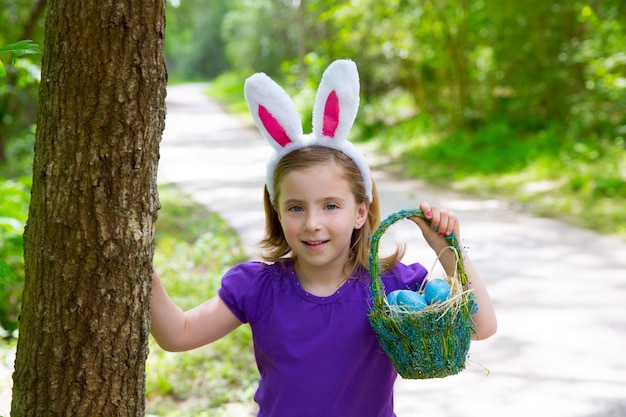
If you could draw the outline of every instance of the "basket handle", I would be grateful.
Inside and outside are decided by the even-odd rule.
[[[377,229],[373,234],[371,238],[369,259],[371,280],[370,285],[370,289],[375,304],[384,303],[384,287],[380,275],[380,265],[378,255],[379,241],[385,231],[393,224],[400,220],[410,217],[419,217],[429,222],[421,209],[408,209],[399,211],[390,215],[380,223]],[[455,234],[453,233],[444,237],[448,243],[457,253],[457,277],[462,285],[467,285],[468,281],[462,258],[462,252]]]

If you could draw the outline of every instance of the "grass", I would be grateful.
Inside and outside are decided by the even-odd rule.
[[[206,417],[249,415],[252,398],[258,380],[249,326],[242,326],[228,336],[208,346],[187,352],[173,353],[162,351],[151,337],[150,354],[146,365],[147,405],[146,416],[181,417],[185,416]],[[170,296],[182,309],[189,309],[201,303],[216,293],[220,285],[220,278],[228,267],[245,260],[237,235],[216,215],[208,212],[171,186],[160,187],[160,196],[162,207],[157,224],[157,245],[154,262]]]

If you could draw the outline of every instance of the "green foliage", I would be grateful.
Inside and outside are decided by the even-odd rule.
[[[7,161],[4,163],[0,163],[0,177],[13,178],[30,177],[32,173],[32,166],[34,150],[35,133],[36,125],[29,125],[16,133],[7,144],[5,150]]]
[[[21,306],[21,297],[24,279],[23,243],[22,238],[25,223],[27,219],[31,185],[32,181],[31,176],[34,136],[34,125],[20,137],[14,138],[8,145],[6,150],[7,162],[0,165],[0,313],[0,337],[13,338],[18,327],[18,319]]]
[[[30,126],[35,123],[40,72],[41,52],[38,45],[43,45],[43,17],[45,9],[45,2],[26,0],[0,0],[0,45],[2,49],[0,53],[0,68],[0,72],[4,75],[0,79],[0,167],[7,162],[11,162],[7,150],[13,140],[19,140],[30,130]],[[29,39],[17,42],[13,42],[17,39]],[[13,65],[4,66],[12,61]],[[18,56],[22,57],[16,60]]]
[[[249,116],[249,111],[243,95],[243,84],[242,80],[246,78],[250,74],[241,74],[238,72],[229,72],[221,75],[208,84],[208,87],[205,93],[218,101],[223,105],[224,105],[228,112],[238,114],[245,116]]]
[[[516,130],[543,130],[553,123],[577,124],[586,132],[624,124],[625,82],[624,49],[626,45],[623,22],[620,16],[625,6],[617,1],[598,3],[532,0],[503,7],[500,1],[467,2],[458,0],[434,1],[413,0],[380,2],[376,0],[344,1],[311,0],[306,2],[240,1],[232,1],[224,17],[222,32],[229,62],[239,70],[264,71],[278,79],[284,78],[301,88],[319,78],[319,70],[335,58],[350,57],[359,64],[363,95],[369,101],[399,89],[411,95],[413,111],[427,114],[432,121],[445,128],[476,128],[496,120],[504,120]]]
[[[250,331],[248,326],[242,326],[226,337],[208,346],[188,352],[180,353],[163,352],[151,338],[150,347],[151,352],[147,362],[147,414],[154,416],[221,416],[221,411],[235,403],[252,404],[252,396],[257,382]],[[197,306],[215,294],[220,285],[220,279],[227,268],[245,259],[236,234],[217,216],[207,212],[172,186],[164,186],[159,189],[162,207],[157,224],[157,244],[154,263],[172,299],[185,310]]]
[[[11,61],[13,65],[15,65],[17,58],[25,55],[29,55],[40,54],[41,52],[38,45],[32,42],[32,40],[24,40],[12,43],[0,48],[0,54],[5,53],[9,53],[11,56]],[[6,77],[6,71],[2,60],[0,60],[0,78]]]
[[[174,82],[210,79],[231,67],[225,57],[225,44],[221,34],[223,17],[228,7],[228,1],[181,0],[183,1],[170,1],[166,10],[167,25],[166,30],[165,55],[168,69],[169,79]]]
[[[30,193],[30,178],[24,177],[17,180],[8,180],[0,177],[0,227],[0,337],[11,337],[18,326],[18,321],[24,277],[23,246],[22,237],[27,216]]]

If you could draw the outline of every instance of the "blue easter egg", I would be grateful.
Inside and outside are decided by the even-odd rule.
[[[450,297],[451,289],[450,285],[446,281],[442,279],[433,279],[428,282],[424,289],[424,295],[426,300],[429,305],[434,303],[446,301]]]
[[[392,305],[392,306],[397,304],[397,296],[402,290],[397,290],[390,292],[387,296],[387,300],[390,305]]]
[[[407,290],[401,290],[396,297],[396,304],[402,307],[415,311],[419,311],[425,308],[428,304],[425,299],[424,295],[418,293],[413,291]]]

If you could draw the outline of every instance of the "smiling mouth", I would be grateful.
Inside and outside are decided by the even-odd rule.
[[[323,244],[328,242],[328,240],[321,240],[317,241],[303,241],[304,244],[308,246],[319,246]]]

